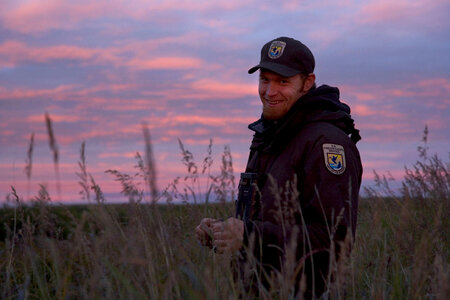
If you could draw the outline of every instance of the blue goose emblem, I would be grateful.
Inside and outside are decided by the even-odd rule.
[[[278,58],[282,55],[286,45],[286,43],[282,41],[273,41],[270,46],[269,49],[268,54],[269,58],[273,59],[277,59]]]
[[[331,168],[337,171],[338,169],[339,171],[342,167],[342,155],[338,154],[328,154],[329,161],[328,163]]]
[[[344,147],[342,145],[332,144],[324,144],[322,145],[324,156],[324,160],[326,168],[332,173],[338,175],[343,174],[346,168],[345,153]]]

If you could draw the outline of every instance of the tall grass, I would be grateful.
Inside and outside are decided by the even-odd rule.
[[[231,153],[229,147],[225,147],[219,174],[212,174],[212,140],[206,150],[206,156],[200,166],[180,140],[182,163],[186,166],[187,176],[177,178],[159,193],[150,179],[156,180],[156,170],[152,155],[149,131],[143,126],[146,143],[145,159],[136,153],[136,173],[132,176],[116,170],[107,170],[122,187],[122,193],[129,201],[123,204],[108,205],[100,187],[88,171],[85,155],[85,143],[81,145],[78,176],[80,180],[80,197],[91,205],[75,206],[49,205],[53,199],[43,185],[32,201],[25,202],[13,187],[7,198],[8,202],[0,211],[0,299],[73,299],[77,298],[86,299],[110,298],[117,299],[237,299],[242,291],[234,282],[229,255],[219,255],[198,244],[194,236],[194,228],[203,217],[225,218],[233,215],[235,191]],[[329,299],[449,299],[449,227],[449,165],[436,156],[427,156],[426,143],[419,150],[419,159],[412,167],[406,168],[402,189],[394,192],[389,186],[389,176],[376,175],[376,186],[365,190],[366,194],[360,201],[357,234],[351,255],[342,261],[333,276],[337,279],[329,286],[328,295]],[[279,290],[270,291],[261,297],[267,299],[283,299],[288,294],[282,285]],[[181,201],[184,205],[174,205]]]

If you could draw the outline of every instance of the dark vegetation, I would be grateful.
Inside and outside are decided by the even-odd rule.
[[[208,147],[205,159],[198,166],[193,156],[180,141],[182,160],[187,172],[185,177],[177,178],[161,192],[156,190],[154,164],[149,132],[144,125],[145,155],[136,154],[137,174],[129,175],[113,169],[107,171],[122,187],[122,193],[129,203],[109,205],[99,186],[87,171],[83,142],[81,146],[78,176],[80,180],[80,197],[86,201],[86,205],[56,205],[44,186],[31,200],[25,201],[13,187],[0,213],[0,298],[5,299],[201,299],[237,299],[239,292],[233,281],[229,255],[219,255],[199,245],[194,236],[194,228],[204,216],[223,218],[233,215],[236,189],[230,149],[225,146],[219,174],[212,174],[212,141]],[[426,129],[418,160],[414,165],[405,168],[405,176],[400,191],[390,189],[391,176],[374,173],[376,185],[366,189],[360,201],[357,234],[351,255],[337,266],[334,273],[336,281],[330,285],[329,299],[449,299],[450,223],[450,165],[435,155],[429,156],[427,152],[427,133]],[[46,116],[56,173],[58,173],[58,151],[49,116]],[[33,135],[31,135],[25,171],[30,180],[32,169]],[[267,299],[286,299],[290,292],[274,290],[262,296]]]

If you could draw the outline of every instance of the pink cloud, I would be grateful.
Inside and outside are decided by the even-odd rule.
[[[169,129],[165,132],[165,136],[175,137],[179,137],[183,136],[183,131],[175,129]]]
[[[44,2],[37,0],[30,0],[8,5],[7,4],[2,13],[3,22],[7,28],[24,33],[39,33],[53,28],[64,29],[69,29],[83,20],[92,19],[109,12],[110,14],[115,5],[106,5],[106,2],[98,2],[82,1],[72,2],[57,0],[48,0]]]
[[[170,46],[172,47],[176,46],[181,48],[192,43],[193,41],[200,40],[207,38],[207,34],[202,32],[191,31],[175,36],[166,36],[144,40],[131,40],[126,42],[128,43],[115,47],[126,53],[136,53],[136,56],[141,57],[149,57],[149,54],[154,52],[159,49],[166,49]]]
[[[376,130],[382,132],[395,132],[400,133],[402,126],[404,129],[408,126],[407,124],[387,123],[388,122],[380,123],[366,122],[362,124],[359,126],[363,129],[367,129]]]
[[[448,9],[448,1],[442,0],[432,1],[428,2],[419,0],[399,0],[395,1],[385,0],[379,0],[377,1],[373,1],[366,4],[360,9],[357,19],[359,23],[368,24],[375,24],[386,25],[386,23],[400,23],[406,25],[406,23],[418,22],[422,22],[421,20],[425,15],[428,24],[432,23],[436,20],[429,19],[429,16],[435,15],[442,10]]]
[[[153,1],[137,0],[130,3],[119,0],[108,0],[94,1],[81,0],[72,2],[60,0],[48,0],[44,2],[37,0],[29,0],[18,3],[11,3],[4,6],[0,15],[3,20],[4,25],[9,29],[24,33],[33,33],[38,34],[53,29],[71,29],[83,22],[101,17],[126,17],[139,20],[147,20],[152,17],[153,22],[157,22],[163,24],[178,22],[180,21],[174,18],[162,17],[165,12],[174,11],[174,10],[204,13],[222,11],[230,11],[238,9],[244,6],[250,6],[249,1],[244,2],[236,0],[222,1],[218,2],[214,1],[202,1],[198,0],[182,1],[171,0],[163,1]]]
[[[443,102],[448,104],[450,91],[450,79],[446,78],[436,77],[437,78],[419,79],[400,83],[396,83],[396,87],[391,87],[384,85],[376,85],[372,84],[358,85],[353,86],[347,85],[340,86],[340,90],[345,96],[353,101],[361,101],[369,103],[373,101],[378,101],[381,99],[389,98],[394,99],[398,97],[422,97],[425,99],[433,97],[441,97]]]
[[[131,67],[131,68],[143,70],[144,69],[186,69],[199,68],[203,65],[203,61],[199,59],[195,58],[185,57],[159,57],[152,59],[135,59],[128,62],[127,65]]]
[[[424,121],[424,124],[428,124],[426,125],[430,128],[432,128],[431,130],[435,131],[436,130],[443,130],[447,133],[447,137],[449,137],[448,133],[449,123],[448,114],[446,119],[444,116],[444,119],[436,118],[437,117],[430,118]],[[448,106],[447,109],[448,111]]]
[[[128,133],[132,133],[137,134],[141,132],[141,129],[137,127],[132,128],[124,129],[123,125],[118,122],[115,124],[109,124],[111,125],[104,124],[105,126],[101,129],[95,129],[97,128],[92,129],[87,132],[80,133],[78,137],[74,137],[74,140],[76,140],[80,141],[85,139],[96,138],[115,137],[117,140],[117,138],[119,134]]]
[[[374,180],[375,176],[373,172],[374,169],[380,177],[384,175],[388,178],[392,177],[395,181],[400,182],[403,180],[404,176],[404,170],[402,169],[398,169],[394,170],[390,169],[392,165],[387,165],[385,169],[380,170],[380,166],[377,165],[377,163],[373,164],[370,164],[364,163],[363,181],[370,180]],[[370,165],[375,165],[372,167],[368,166]]]
[[[131,47],[129,45],[121,47],[101,48],[89,48],[69,45],[47,46],[38,47],[15,41],[7,41],[0,45],[0,67],[10,67],[22,64],[26,62],[46,63],[51,61],[60,60],[75,60],[80,61],[84,64],[97,65],[102,65],[111,64],[117,67],[125,67],[136,70],[159,69],[173,70],[178,69],[197,69],[202,67],[206,64],[202,59],[184,56],[164,56],[160,55],[156,58],[149,57],[150,49],[156,46],[151,43],[138,43]],[[125,52],[134,53],[134,57],[130,59],[122,56]],[[155,45],[162,41],[154,41]]]
[[[84,119],[80,116],[75,115],[71,115],[51,114],[50,117],[52,121],[57,123],[61,122],[68,123],[72,123],[81,121]],[[44,123],[45,119],[44,115],[31,115],[33,116],[28,116],[26,120],[27,122],[36,123]]]
[[[385,0],[381,1],[372,2],[362,7],[361,12],[361,21],[366,23],[370,23],[374,22],[377,23],[397,19],[401,19],[407,17],[412,17],[418,14],[417,8],[422,1],[389,1]]]
[[[392,161],[386,159],[386,156],[382,155],[383,156],[379,155],[378,157],[370,159],[370,158],[365,157],[364,165],[365,173],[368,173],[369,169],[370,170],[369,174],[373,175],[372,170],[386,170],[390,167],[392,166]]]
[[[150,99],[156,97],[168,100],[193,99],[199,100],[226,99],[233,99],[241,97],[246,97],[248,96],[257,97],[257,85],[255,84],[238,83],[231,80],[226,80],[220,81],[209,79],[199,79],[189,83],[189,79],[186,79],[186,81],[181,83],[176,84],[169,89],[154,91],[143,91],[142,94],[149,97]]]
[[[266,9],[280,8],[289,12],[294,11],[305,11],[312,10],[323,9],[325,4],[328,8],[334,9],[345,8],[351,5],[354,5],[354,1],[350,0],[333,1],[327,0],[323,1],[289,1],[269,2],[270,4],[266,6]]]
[[[153,12],[161,13],[161,12],[174,9],[187,12],[197,12],[202,13],[222,11],[233,11],[245,7],[251,7],[255,0],[242,1],[236,0],[220,1],[198,0],[193,0],[179,1],[175,0],[155,1],[150,2],[143,0],[138,0],[132,8],[131,10],[127,9],[127,5],[119,5],[118,8],[122,8],[136,16],[142,18]]]
[[[80,103],[77,109],[85,111],[90,107],[97,107],[101,104],[102,109],[112,111],[124,112],[124,103],[126,103],[126,111],[130,112],[137,111],[142,111],[151,109],[153,111],[158,111],[162,112],[167,111],[168,107],[167,103],[160,101],[157,103],[150,98],[134,99],[111,98],[95,97],[89,97],[89,95],[84,96],[91,101],[87,101]]]
[[[97,157],[102,159],[107,158],[134,158],[136,154],[136,152],[128,152],[124,153],[114,152],[104,152],[106,153],[101,153],[97,155]]]
[[[369,86],[365,85],[363,88],[361,85],[357,86],[341,85],[339,88],[342,94],[351,94],[353,99],[360,101],[367,101],[376,100],[378,99],[376,94],[379,87],[373,86]],[[373,90],[373,92],[369,91]]]
[[[21,42],[13,41],[7,41],[0,45],[0,65],[16,65],[26,61],[40,62],[41,63],[61,59],[88,60],[93,58],[96,54],[100,53],[99,50],[83,48],[82,47],[62,45],[60,46],[38,47],[34,47]]]
[[[235,97],[253,96],[257,95],[257,85],[253,84],[235,83],[221,82],[210,79],[202,79],[192,83],[191,86],[193,89],[202,92],[206,92],[209,94],[214,94],[216,98],[219,98],[226,97],[224,98]]]
[[[1,136],[11,136],[15,134],[16,133],[15,131],[6,129],[7,130],[1,130],[0,133]]]
[[[365,105],[353,105],[351,109],[352,109],[352,114],[358,115],[361,116],[367,116],[371,115],[378,114],[378,112],[377,110]]]
[[[420,88],[421,95],[425,97],[442,97],[442,100],[448,104],[450,104],[450,97],[448,96],[450,93],[450,78],[428,78],[430,79],[420,80],[417,84],[417,88]]]
[[[0,99],[13,99],[22,98],[45,97],[53,97],[57,99],[61,99],[65,95],[72,90],[76,86],[70,85],[62,85],[52,89],[39,89],[35,90],[22,88],[23,89],[14,89],[10,90],[4,87],[0,87]]]
[[[321,49],[325,49],[341,38],[341,33],[337,30],[330,26],[331,27],[321,28],[314,28],[307,32],[307,36],[308,40],[313,41],[314,41],[317,46]],[[314,53],[313,49],[312,50]]]
[[[227,116],[219,117],[187,115],[176,115],[160,120],[159,124],[169,124],[173,125],[178,124],[199,124],[209,126],[223,126],[229,123],[233,123],[234,124],[239,123],[243,123],[248,124],[255,119],[250,117],[245,118],[239,117],[229,117]]]
[[[117,141],[121,139],[131,140],[132,139],[139,141],[142,137],[142,127],[141,123],[145,118],[137,120],[132,119],[129,114],[119,115],[112,119],[106,119],[99,116],[91,116],[85,113],[86,107],[81,107],[72,114],[58,112],[54,113],[49,109],[50,117],[53,122],[57,143],[62,146],[64,145],[79,144],[84,140],[94,139],[100,142]],[[252,116],[243,118],[238,116],[233,117],[205,115],[192,113],[187,115],[179,115],[173,114],[166,116],[158,116],[154,115],[147,120],[149,128],[151,131],[156,133],[154,137],[154,142],[175,142],[177,137],[185,137],[203,139],[220,135],[225,135],[222,140],[229,139],[229,135],[238,135],[234,137],[239,139],[242,134],[236,127],[240,127],[244,128],[255,119]],[[44,119],[44,113],[25,116],[26,126],[19,126],[15,125],[13,135],[7,133],[13,131],[7,127],[2,130],[1,136],[5,139],[14,135],[22,135],[23,142],[28,141],[30,132],[35,132],[35,142],[47,143],[48,139]],[[82,123],[88,121],[94,121],[96,125],[87,127]],[[141,107],[146,110],[151,105],[148,101],[146,107]]]

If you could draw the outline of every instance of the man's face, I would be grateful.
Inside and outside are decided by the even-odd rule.
[[[261,101],[263,105],[263,117],[268,120],[278,120],[283,117],[300,97],[306,93],[304,90],[304,82],[303,77],[299,74],[289,77],[284,77],[273,72],[261,70],[259,80],[259,89],[258,89]]]

